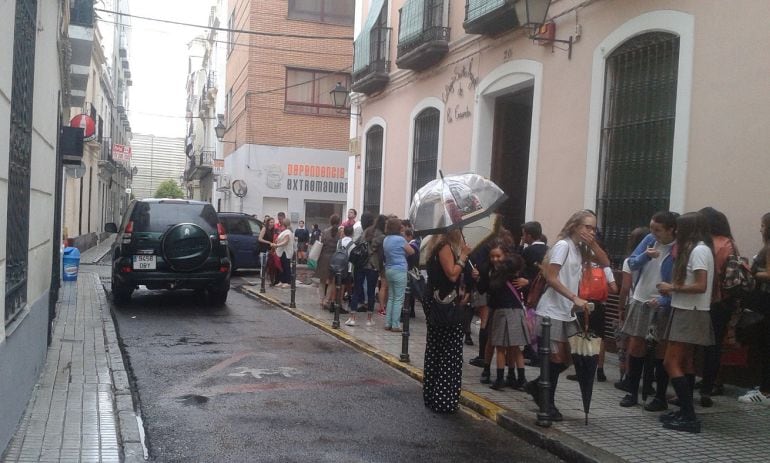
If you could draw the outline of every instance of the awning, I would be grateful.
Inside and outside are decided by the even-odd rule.
[[[404,4],[400,11],[399,36],[399,45],[413,41],[419,38],[424,29],[425,0],[407,0]]]
[[[353,74],[367,67],[371,62],[371,32],[379,17],[386,0],[372,0],[366,21],[362,29],[354,43],[354,55]]]

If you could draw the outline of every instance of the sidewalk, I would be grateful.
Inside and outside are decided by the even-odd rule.
[[[566,380],[565,376],[573,372],[572,368],[563,373],[558,387],[556,402],[565,419],[548,429],[535,426],[536,407],[528,394],[510,389],[495,391],[478,382],[481,370],[466,363],[477,355],[478,347],[465,346],[462,403],[528,440],[553,452],[568,461],[618,461],[641,462],[684,461],[692,462],[735,461],[766,461],[770,452],[770,442],[765,435],[770,427],[770,407],[741,404],[735,398],[744,391],[727,385],[725,396],[714,397],[714,407],[700,408],[696,391],[696,410],[703,422],[703,432],[697,435],[664,430],[657,419],[659,414],[646,412],[639,406],[626,409],[617,405],[625,393],[614,388],[613,383],[619,379],[616,356],[608,353],[605,369],[609,381],[595,384],[588,425],[584,424],[582,404],[578,383]],[[290,293],[288,289],[267,288],[263,296],[258,285],[241,287],[244,293],[280,305],[296,315],[420,380],[422,373],[426,332],[423,312],[418,305],[417,318],[411,319],[409,347],[410,364],[399,362],[402,334],[383,330],[384,317],[375,314],[376,326],[365,327],[366,314],[357,314],[357,327],[344,326],[347,315],[340,315],[340,329],[331,329],[333,315],[320,307],[317,287],[297,284],[296,309],[289,309]],[[526,367],[528,379],[538,377],[538,368]],[[477,339],[478,327],[473,323],[473,340]],[[307,270],[297,269],[300,276]]]
[[[84,251],[81,255],[81,264],[96,264],[108,253],[115,238],[115,234],[110,234],[108,237],[102,240],[96,245]]]
[[[144,461],[144,453],[130,389],[108,304],[98,276],[94,273],[80,272],[77,282],[62,282],[54,326],[53,343],[49,346],[45,365],[20,425],[0,461],[5,462],[69,462],[73,461],[130,462]]]

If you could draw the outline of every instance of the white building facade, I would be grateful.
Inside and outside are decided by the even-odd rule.
[[[0,218],[0,299],[3,303],[3,321],[0,325],[0,432],[0,454],[12,437],[44,364],[49,333],[50,312],[58,287],[58,273],[53,270],[58,266],[59,239],[55,224],[58,220],[57,199],[57,143],[60,119],[66,116],[61,109],[68,95],[62,93],[63,84],[68,78],[67,55],[59,52],[67,48],[67,26],[69,22],[69,2],[16,0],[0,2],[0,43],[7,44],[0,51]]]

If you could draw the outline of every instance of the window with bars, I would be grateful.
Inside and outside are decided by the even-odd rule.
[[[6,229],[5,322],[9,323],[23,310],[27,302],[28,258],[30,203],[31,138],[32,130],[33,98],[34,74],[37,4],[37,0],[16,0],[14,31],[10,123],[10,138]]]
[[[388,9],[387,0],[375,0],[371,3],[369,14],[361,32],[358,37],[354,42],[354,54],[353,75],[360,74],[368,71],[371,64],[380,61],[388,61],[388,53],[390,30],[387,26],[387,17]]]
[[[412,169],[411,196],[420,188],[432,180],[436,178],[438,166],[439,132],[440,113],[438,109],[434,108],[427,108],[419,113],[415,119]]]
[[[363,210],[368,211],[377,216],[380,212],[383,153],[383,138],[384,132],[383,127],[376,125],[367,130],[366,136],[364,186]]]
[[[333,104],[329,93],[339,81],[346,88],[350,88],[350,75],[325,71],[287,68],[286,75],[285,111],[295,113],[317,115],[323,115],[343,117],[348,117],[347,112],[340,112]]]
[[[331,24],[344,25],[352,25],[354,17],[354,0],[289,0],[288,5],[288,17],[291,19],[314,21]]]
[[[679,36],[662,32],[641,34],[627,41],[611,54],[606,61],[606,76],[597,206],[599,221],[606,245],[614,264],[619,265],[625,256],[625,245],[630,232],[636,227],[646,225],[655,212],[668,209],[670,197],[679,49]]]

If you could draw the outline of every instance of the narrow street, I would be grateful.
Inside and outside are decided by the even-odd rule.
[[[166,293],[143,290],[136,293],[129,306],[113,308],[119,334],[130,367],[145,426],[151,460],[156,461],[510,461],[557,461],[553,456],[518,439],[498,426],[467,411],[447,416],[433,414],[423,406],[420,385],[403,374],[359,352],[281,310],[250,299],[231,289],[226,309],[216,310],[205,306],[192,292]]]

